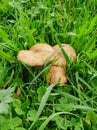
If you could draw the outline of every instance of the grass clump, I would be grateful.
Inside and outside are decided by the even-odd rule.
[[[62,0],[41,0],[37,1],[33,0],[1,0],[0,3],[0,94],[0,130],[37,130],[35,129],[44,130],[42,129],[51,130],[72,130],[70,129],[79,130],[96,130],[97,124],[97,57],[97,15],[96,17],[97,9],[97,0],[82,1]],[[24,49],[29,49],[30,47],[39,42],[45,42],[53,46],[54,45],[63,43],[67,43],[73,46],[77,53],[77,61],[73,64],[68,66],[67,73],[68,81],[66,85],[60,86],[57,84],[53,84],[49,86],[46,81],[45,74],[47,70],[48,66],[44,66],[43,68],[29,67],[25,65],[18,62],[16,57],[19,50]],[[4,92],[6,94],[4,97]]]

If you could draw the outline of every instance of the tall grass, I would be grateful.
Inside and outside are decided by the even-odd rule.
[[[4,113],[1,103],[8,103],[7,96],[5,96],[6,100],[4,101],[0,100],[0,111],[2,111],[0,114],[0,129],[3,130],[37,130],[35,129],[44,130],[42,129],[51,130],[72,130],[70,129],[79,130],[96,130],[97,122],[97,44],[97,0],[86,0],[82,1],[74,0],[34,0],[1,0],[0,3],[0,85],[1,93],[3,93],[2,89],[7,89],[11,87],[15,89],[15,90],[20,89],[20,96],[16,95],[16,91],[9,93],[13,93],[10,98],[11,100],[13,97],[13,102],[10,102],[8,109],[8,113]],[[62,86],[58,84],[49,86],[45,77],[45,74],[49,66],[46,65],[42,68],[33,67],[29,67],[17,61],[17,54],[19,50],[24,49],[29,49],[30,47],[39,42],[45,42],[53,46],[57,44],[66,43],[71,45],[75,48],[77,55],[77,59],[75,63],[69,65],[66,71],[68,79],[67,84]]]

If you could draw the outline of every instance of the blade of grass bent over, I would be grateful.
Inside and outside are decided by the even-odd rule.
[[[42,124],[39,129],[40,130],[44,130],[47,125],[49,122],[51,120],[55,117],[62,114],[67,114],[75,116],[77,116],[73,114],[68,112],[58,112],[56,113],[55,113],[49,116]]]
[[[69,57],[68,56],[64,49],[63,49],[61,44],[58,44],[64,56],[65,57],[68,64],[70,63]]]
[[[38,113],[37,111],[35,118],[33,122],[30,126],[28,130],[31,130],[32,129],[34,125],[37,121],[40,115],[46,104],[46,103],[51,91],[56,84],[51,84],[47,89],[43,97],[42,98],[40,105],[38,109]]]

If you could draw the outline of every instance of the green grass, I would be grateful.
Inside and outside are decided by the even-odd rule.
[[[0,3],[0,130],[51,130],[96,130],[97,128],[97,14],[97,0],[57,0],[1,0]],[[45,42],[53,46],[57,44],[66,43],[71,45],[75,48],[77,55],[77,59],[75,63],[69,65],[66,71],[68,79],[67,84],[62,86],[58,84],[48,84],[45,75],[49,67],[50,66],[46,65],[41,68],[35,67],[29,67],[17,61],[17,54],[19,50],[24,49],[29,49],[30,47],[39,42]],[[20,88],[21,93],[18,97],[15,92],[17,88]]]

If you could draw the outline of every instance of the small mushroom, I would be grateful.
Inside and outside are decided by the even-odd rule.
[[[65,72],[63,68],[59,66],[51,66],[51,67],[47,75],[48,82],[53,83],[57,83],[59,80],[59,83],[63,85],[64,84],[67,82],[67,78]]]
[[[23,50],[19,51],[18,55],[17,56],[18,60],[30,66],[41,66],[45,64],[45,62],[47,59],[47,57],[49,61],[52,61],[54,57],[52,57],[52,55],[54,52],[54,50],[50,45],[41,43],[39,44],[34,45],[29,49],[31,50]]]
[[[67,64],[67,62],[64,56],[60,47],[58,46],[60,45],[55,45],[53,48],[56,53],[54,58],[56,59],[57,57],[57,61],[53,64],[59,66],[65,65],[64,66],[68,65]],[[76,52],[75,51],[70,45],[66,44],[61,44],[61,46],[64,50],[68,56],[70,60],[70,61],[74,61],[76,58]]]

